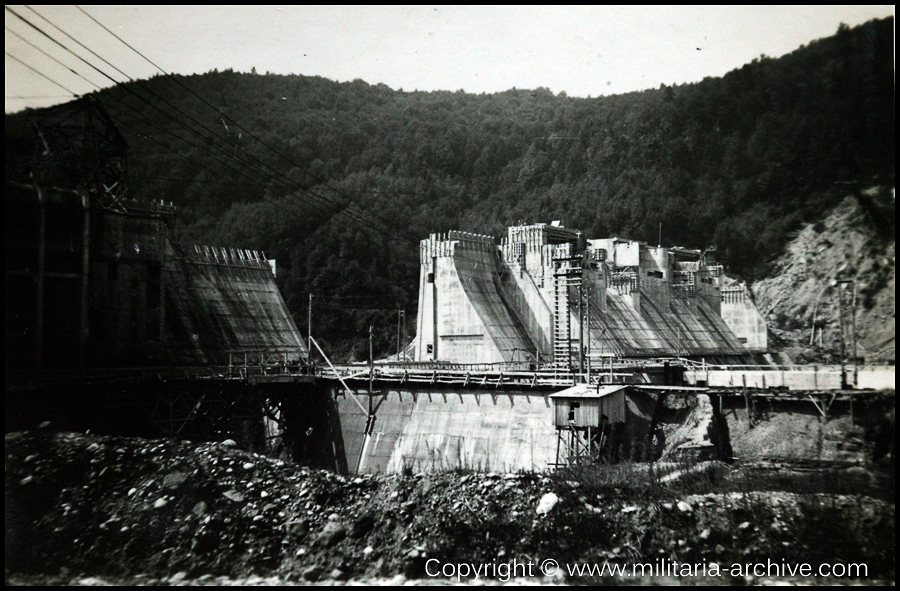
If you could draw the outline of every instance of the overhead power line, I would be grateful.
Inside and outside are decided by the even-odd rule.
[[[100,87],[70,67],[36,45],[26,39],[8,27],[6,27],[6,30],[19,39],[70,72],[86,82],[99,89]]]
[[[228,143],[227,138],[198,121],[167,100],[146,87],[146,85],[137,82],[133,78],[70,35],[64,30],[29,6],[27,8],[68,38],[105,63],[159,101],[160,101],[210,133],[214,136],[223,139]],[[177,124],[210,144],[227,155],[227,150],[215,144],[214,140],[204,136],[188,125],[182,122],[175,116],[162,110],[159,106],[136,93],[128,87],[122,86],[126,91],[146,103],[153,109],[170,118]],[[8,11],[12,13],[27,24],[117,85],[121,83],[111,76],[73,51],[41,29],[11,9],[6,7]],[[334,215],[334,213],[322,206],[317,209],[324,215]],[[245,167],[249,167],[247,163],[242,163],[235,157],[235,161]],[[262,171],[254,171],[258,174],[263,174]],[[278,171],[278,175],[285,176]],[[241,150],[241,154],[247,154]]]
[[[230,139],[211,129],[140,83],[32,8],[26,7],[32,12],[84,49],[159,101],[183,116],[215,137],[223,140],[230,150],[223,147],[175,115],[163,111],[158,105],[125,86],[124,90],[166,117],[180,127],[209,144],[226,158],[232,159],[236,164],[261,177],[270,184],[269,191],[276,185],[288,191],[288,195],[268,194],[272,198],[262,197],[280,209],[294,201],[299,201],[328,218],[337,215],[346,215],[362,226],[383,234],[396,236],[397,232],[389,228],[380,212],[371,212],[363,209],[346,195],[344,190],[336,188],[308,172],[287,156],[260,139],[248,130],[191,90],[175,77],[161,68],[95,19],[85,13],[92,20],[221,116],[271,150],[292,164],[299,171],[324,185],[324,189],[338,194],[342,199],[336,201],[315,191],[304,188],[281,172],[232,143]],[[7,6],[8,11],[42,35],[115,84],[121,83]],[[210,156],[210,151],[144,118],[138,117],[144,123],[185,143]],[[62,67],[99,89],[98,85],[28,41],[28,43]],[[137,111],[113,93],[108,94],[133,112]],[[249,163],[237,157],[237,152],[256,163]],[[47,78],[74,96],[80,96],[65,87]],[[257,186],[264,186],[257,178],[249,177]],[[374,189],[373,193],[394,193]],[[231,168],[234,173],[248,175]],[[219,163],[223,160],[212,155]],[[280,205],[271,199],[279,200]]]
[[[210,138],[205,136],[173,115],[162,110],[158,105],[135,92],[127,86],[122,86],[126,91],[170,119],[175,123],[210,144],[215,148],[228,156],[228,151],[217,144]],[[44,31],[8,7],[6,7],[8,11],[90,67],[108,79],[116,84],[121,84],[111,76],[73,51]],[[223,137],[194,119],[166,100],[136,81],[118,68],[110,64],[117,71],[136,84],[140,88],[171,108],[211,132],[214,136]],[[29,7],[29,9],[52,26],[94,55],[98,55],[56,25]],[[254,168],[249,164],[238,159],[232,154],[237,164],[243,166],[273,182],[280,182],[269,174]],[[336,214],[321,203],[311,203],[301,197],[300,199],[311,205],[323,215],[330,217]],[[223,138],[230,147],[236,147],[227,142],[227,138]],[[187,142],[195,147],[200,148],[191,142]],[[100,58],[105,63],[109,64],[107,60]],[[175,135],[179,139],[186,141],[179,136]],[[287,185],[284,181],[280,181],[283,185]],[[280,199],[288,200],[287,196]],[[297,191],[296,187],[290,188]],[[241,150],[242,155],[246,153]],[[279,176],[284,176],[279,172]]]
[[[260,138],[229,116],[222,112],[175,77],[127,42],[79,6],[75,6],[78,10],[131,50],[178,84],[188,92],[224,118],[228,119],[233,124],[261,144],[284,159],[301,172],[341,196],[347,205],[354,205],[352,199],[302,167],[292,159]],[[381,221],[384,225],[384,230],[391,232],[393,224],[386,222],[379,212],[369,212]]]
[[[38,75],[47,80],[56,86],[67,92],[72,96],[79,97],[80,95],[62,85],[23,61],[8,52],[5,52],[6,56],[27,68]]]
[[[43,99],[47,99],[68,98],[72,96],[72,94],[64,94],[60,95],[13,95],[15,96],[7,95],[6,94],[5,99],[16,100]]]
[[[127,86],[122,86],[126,91],[170,119],[176,124],[209,143],[215,148],[227,155],[228,151],[217,144],[210,138],[203,135],[190,126],[171,114],[164,111],[156,104],[143,97]],[[107,73],[85,59],[41,29],[8,7],[7,10],[44,36],[111,81],[116,84],[121,84]],[[253,172],[274,182],[280,182],[269,174],[254,168],[249,164],[234,157],[236,163],[249,169]],[[52,26],[96,56],[96,53],[77,41],[56,25],[29,7],[33,11]],[[137,83],[138,86],[177,112],[184,114],[179,108]],[[312,204],[314,208],[324,215],[330,216],[335,214],[324,208],[323,204]],[[178,139],[185,141],[196,148],[209,154],[199,146],[175,134],[169,133]],[[134,83],[132,78],[114,66],[111,66]],[[208,130],[210,129],[189,116],[186,116]],[[90,83],[99,89],[98,85]],[[101,58],[106,63],[110,63],[106,60]],[[167,130],[157,127],[165,132]],[[291,190],[297,190],[293,186]],[[234,147],[231,143],[227,145]],[[280,197],[286,200],[287,197]],[[213,131],[213,135],[218,135]],[[284,181],[279,181],[284,185]]]
[[[351,199],[304,169],[291,159],[259,138],[254,134],[193,91],[174,76],[159,66],[81,8],[77,6],[75,7],[99,26],[154,67],[214,111],[224,119],[228,119],[234,125],[264,146],[288,161],[298,170],[316,181],[323,184],[344,198],[344,203],[335,203],[329,198],[308,189],[302,190],[306,195],[334,206],[348,208],[355,205]],[[371,224],[371,219],[357,215],[352,215],[360,222]],[[381,232],[390,232],[390,226],[386,225],[381,228]],[[381,217],[376,213],[369,213],[376,216]],[[284,174],[277,170],[277,174]],[[339,213],[335,211],[332,215]]]
[[[204,150],[202,147],[195,143],[185,139],[169,131],[154,124],[141,116],[137,110],[117,97],[113,95],[112,96],[127,108],[132,111],[136,119],[142,120],[142,122],[163,132],[187,143],[192,146],[205,152],[210,157],[219,162],[223,162],[227,167],[228,163],[210,152]],[[58,84],[46,75],[20,60],[17,60],[27,67],[56,84]],[[290,213],[299,219],[303,219],[294,211],[292,211],[279,207],[283,211]],[[84,79],[89,83],[96,88],[100,90],[100,86],[90,80]],[[168,148],[150,136],[144,136],[162,146],[164,148]],[[256,180],[257,179],[233,169],[231,170],[243,175],[252,180]],[[270,201],[274,205],[278,208],[278,205]],[[299,210],[300,213],[306,213],[302,210]],[[77,97],[78,95],[73,93],[73,95]],[[72,95],[63,95],[67,97]],[[15,60],[14,56],[10,56]],[[73,71],[73,73],[80,74]],[[178,155],[184,157],[184,156],[180,154]]]
[[[125,107],[132,111],[131,116],[141,123],[157,130],[164,134],[169,135],[195,148],[204,153],[213,160],[221,164],[232,172],[255,182],[253,186],[259,187],[258,177],[251,176],[245,172],[230,167],[228,161],[215,154],[206,150],[201,146],[170,131],[141,116],[135,109],[126,103],[123,103]],[[286,200],[283,208],[279,203],[263,198],[264,201],[300,220],[305,219],[299,214],[305,214],[305,211],[297,208],[296,204]],[[154,142],[165,150],[170,148],[151,135],[138,134]],[[177,156],[187,161],[191,161],[188,157],[178,152],[174,152]],[[276,198],[283,198],[283,196],[276,196]]]

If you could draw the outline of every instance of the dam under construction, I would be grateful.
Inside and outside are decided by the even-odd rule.
[[[17,298],[7,302],[7,432],[49,422],[54,428],[213,440],[234,439],[249,448],[287,454],[298,461],[346,474],[463,469],[490,471],[545,471],[572,464],[792,457],[839,460],[845,455],[836,443],[848,432],[864,428],[892,398],[881,391],[893,388],[893,371],[865,370],[850,378],[857,388],[846,389],[848,376],[837,368],[787,366],[765,352],[765,326],[742,287],[721,287],[722,271],[707,252],[656,248],[621,239],[587,241],[576,231],[544,224],[511,228],[507,240],[456,232],[422,240],[417,336],[407,348],[412,360],[372,360],[367,364],[334,364],[311,335],[301,335],[274,283],[274,267],[262,253],[231,248],[183,247],[171,238],[168,224],[175,211],[165,203],[91,201],[87,193],[32,184],[7,186],[8,235],[18,235],[14,263],[7,265],[7,285],[17,285]]]
[[[325,374],[341,381],[333,387],[347,469],[363,472],[471,468],[489,471],[544,470],[577,463],[791,456],[801,450],[823,456],[821,440],[829,429],[847,430],[882,389],[893,389],[893,371],[865,371],[849,377],[858,389],[849,391],[847,369],[799,367],[767,352],[767,327],[744,285],[727,281],[712,251],[656,247],[625,239],[591,239],[556,222],[510,227],[504,240],[460,231],[431,236],[421,242],[417,336],[407,349],[413,360],[329,368]],[[774,414],[783,419],[767,437],[757,437]]]
[[[745,285],[727,279],[714,251],[656,246],[621,238],[590,238],[557,222],[513,226],[504,238],[455,231],[422,239],[416,335],[403,356],[358,364],[334,363],[312,335],[300,333],[275,282],[275,262],[253,249],[179,244],[173,231],[175,208],[166,202],[130,199],[124,169],[125,144],[108,115],[88,100],[54,109],[35,127],[44,143],[29,176],[6,179],[6,431],[44,426],[143,436],[170,436],[219,441],[232,438],[242,446],[291,456],[299,462],[348,473],[468,469],[489,471],[548,470],[568,465],[601,462],[790,457],[842,460],[847,434],[865,430],[893,403],[893,369],[796,366],[769,351],[767,328]]]

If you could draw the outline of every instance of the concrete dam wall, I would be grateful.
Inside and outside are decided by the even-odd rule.
[[[743,364],[765,344],[765,329],[751,300],[729,296],[723,312],[723,273],[710,252],[648,246],[640,242],[616,238],[589,240],[580,232],[555,223],[512,226],[499,244],[493,237],[456,231],[430,237],[420,243],[419,303],[414,357],[416,361],[461,364],[507,364],[575,370],[583,363],[601,369],[604,358],[635,359],[682,357]],[[380,401],[374,424],[352,400],[339,401],[348,464],[366,472],[472,467],[494,470],[546,469],[558,461],[559,432],[553,425],[553,410],[547,394],[516,392],[474,394],[470,391],[416,394],[390,391]],[[677,456],[688,448],[715,456],[724,449],[717,433],[720,424],[706,394],[695,394],[678,409],[662,396],[635,391],[624,395],[628,418],[601,436],[611,438],[608,457],[651,459]],[[589,448],[598,433],[586,434]]]
[[[524,361],[526,352],[533,354],[534,347],[521,323],[513,314],[499,281],[499,268],[494,245],[490,237],[451,231],[446,237],[423,241],[420,252],[423,270],[420,274],[417,347],[416,358],[452,360],[462,363],[479,363],[487,359],[499,361]]]
[[[551,403],[552,392],[445,389],[415,392],[393,388],[372,396],[371,403],[376,418],[370,423],[367,414],[348,396],[337,393],[335,405],[340,427],[328,427],[341,441],[333,447],[343,456],[337,464],[351,473],[392,473],[410,470],[417,472],[462,469],[503,472],[516,471],[544,471],[567,461],[565,445],[554,423],[554,413],[569,411]],[[721,435],[717,414],[707,395],[672,396],[630,390],[621,392],[621,415],[611,427],[603,447],[596,441],[594,462],[603,457],[607,461],[721,457],[729,451]],[[365,407],[368,395],[358,395]]]
[[[753,301],[749,289],[744,285],[722,288],[722,300],[721,315],[728,327],[738,336],[742,343],[752,352],[766,352],[768,347],[768,335],[764,317]]]
[[[419,392],[387,391],[380,400],[376,399],[377,416],[370,434],[365,436],[367,417],[355,403],[344,397],[338,397],[343,439],[349,466],[356,460],[359,472],[398,472],[410,467],[416,471],[467,468],[489,471],[544,470],[555,460],[556,438],[548,393],[516,391],[490,392]]]
[[[374,421],[350,397],[329,389],[320,391],[316,403],[299,405],[293,431],[301,443],[297,450],[306,450],[308,460],[321,466],[347,473],[383,473],[444,471],[458,469],[499,472],[551,470],[572,461],[566,450],[567,429],[554,426],[566,423],[566,415],[578,417],[580,411],[553,402],[567,392],[501,391],[435,387],[430,391],[414,391],[401,388],[387,389],[371,397]],[[827,396],[816,403],[804,397],[761,397],[748,399],[738,394],[672,393],[619,386],[622,397],[618,403],[610,399],[608,408],[617,408],[606,437],[594,439],[589,456],[580,457],[588,462],[737,460],[754,462],[770,458],[788,461],[829,460],[864,462],[889,454],[893,444],[893,394],[870,394],[853,403],[844,398],[829,406],[826,419],[821,412]],[[596,390],[596,386],[578,385],[567,390]],[[370,403],[366,394],[357,394],[364,407]]]
[[[508,235],[497,245],[492,237],[459,232],[430,236],[420,244],[420,284],[415,361],[442,361],[458,363],[492,363],[517,362],[572,367],[580,354],[623,358],[682,357],[746,363],[752,353],[765,350],[765,326],[751,299],[723,293],[722,269],[707,252],[657,247],[622,239],[585,240],[581,233],[558,225],[536,224],[509,228]]]
[[[7,185],[6,230],[15,239],[8,243],[6,327],[7,369],[22,370],[228,364],[230,360],[259,364],[272,357],[297,360],[307,357],[306,346],[278,290],[272,269],[262,253],[243,249],[212,247],[183,248],[169,236],[174,210],[170,204],[123,200],[115,207],[90,202],[86,191],[14,184]]]

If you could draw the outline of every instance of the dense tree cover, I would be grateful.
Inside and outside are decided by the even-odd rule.
[[[376,351],[387,355],[396,346],[397,308],[407,309],[408,337],[414,332],[418,273],[418,240],[433,232],[461,229],[499,235],[512,223],[559,220],[592,236],[619,235],[656,243],[661,222],[663,243],[699,247],[714,243],[729,269],[747,277],[760,275],[800,223],[814,219],[846,193],[846,183],[894,183],[893,18],[850,29],[842,25],[835,36],[815,42],[779,59],[760,58],[718,79],[615,96],[579,100],[542,89],[475,95],[460,92],[405,92],[363,82],[338,83],[316,77],[245,74],[228,71],[172,79],[163,76],[96,94],[128,139],[134,196],[172,200],[179,206],[179,233],[185,241],[262,249],[278,260],[280,285],[299,326],[306,326],[307,295],[314,292],[314,333],[340,358],[365,358],[367,325],[376,325]],[[213,143],[195,136],[175,122],[173,106],[179,117]],[[221,115],[183,89],[185,85],[221,111]],[[260,172],[253,159],[264,161],[270,169]]]

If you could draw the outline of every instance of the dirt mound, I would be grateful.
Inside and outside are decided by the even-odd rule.
[[[743,460],[772,458],[810,459],[862,463],[869,452],[865,441],[863,428],[852,424],[849,417],[840,417],[823,424],[817,416],[780,413],[751,426],[745,421],[734,421],[729,424],[729,433],[734,453]]]
[[[851,195],[823,216],[822,221],[805,226],[790,243],[776,263],[773,276],[754,283],[750,289],[769,326],[771,348],[787,353],[798,362],[839,362],[840,342],[840,317],[836,279],[853,280],[857,289],[856,322],[858,354],[868,362],[885,362],[894,360],[895,261],[894,256],[894,191],[874,188]],[[845,339],[848,359],[852,353],[851,323],[853,286],[847,285],[844,289]]]
[[[551,557],[560,561],[617,562],[666,558],[691,561],[745,562],[765,558],[810,562],[834,560],[867,562],[870,577],[893,578],[894,504],[865,495],[760,493],[729,468],[718,463],[708,471],[691,470],[664,486],[656,470],[624,466],[540,474],[501,474],[449,473],[349,478],[322,471],[312,471],[234,448],[229,442],[214,444],[56,434],[41,431],[6,435],[6,581],[27,582],[225,583],[268,584],[307,581],[426,579],[426,561],[483,563],[532,562]],[[689,494],[718,488],[723,491],[696,499]],[[535,573],[538,581],[558,580]]]

